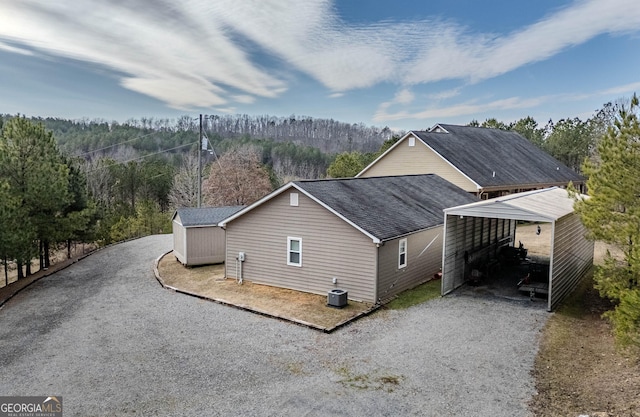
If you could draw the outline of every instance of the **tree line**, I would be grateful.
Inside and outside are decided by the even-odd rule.
[[[214,115],[203,116],[203,128],[206,136],[233,140],[249,137],[253,139],[292,143],[299,146],[315,148],[326,154],[334,154],[345,151],[371,152],[376,150],[383,141],[389,139],[393,133],[388,127],[381,128],[360,123],[353,124],[327,119],[292,115],[288,117],[279,117],[267,115],[254,116],[246,115]],[[137,135],[147,135],[131,145],[137,149],[143,151],[151,151],[161,144],[168,148],[189,144],[199,131],[199,120],[190,116],[185,115],[175,119],[152,118],[130,119],[124,122],[85,119],[75,121],[57,118],[33,118],[34,122],[42,122],[46,128],[52,131],[63,151],[92,151],[121,143]]]
[[[364,126],[321,120],[266,117],[205,117],[204,135],[207,151],[201,151],[202,163],[198,168],[198,153],[201,147],[198,120],[185,116],[175,120],[144,118],[123,123],[88,120],[75,121],[53,118],[27,118],[23,116],[2,115],[0,121],[0,255],[4,265],[5,281],[9,264],[16,269],[19,278],[31,275],[31,259],[39,259],[41,269],[49,267],[52,248],[59,249],[66,244],[69,257],[71,241],[96,242],[101,245],[143,235],[171,231],[171,215],[176,208],[198,206],[198,172],[203,180],[201,201],[209,205],[249,204],[283,183],[294,179],[323,177],[334,156],[305,143],[305,134],[321,145],[320,134],[330,132],[330,146],[363,147],[375,139]],[[262,137],[258,125],[264,125],[281,140]],[[244,190],[236,195],[226,195],[220,190]],[[301,135],[297,140],[285,140],[296,135]],[[349,135],[353,135],[354,141],[348,142]]]

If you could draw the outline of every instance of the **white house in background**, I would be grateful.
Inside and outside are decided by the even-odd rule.
[[[497,129],[442,124],[438,124],[428,131],[410,131],[390,148],[356,176],[360,178],[373,176],[423,174],[434,173],[467,191],[475,194],[482,199],[490,198],[513,193],[556,186],[565,188],[571,181],[577,189],[583,189],[586,179],[545,152],[538,148],[517,132]]]

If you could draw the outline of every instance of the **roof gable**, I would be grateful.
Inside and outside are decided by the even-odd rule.
[[[221,221],[219,225],[223,226],[286,191],[293,188],[301,192],[370,238],[377,243],[443,224],[443,208],[478,201],[477,198],[434,174],[419,175],[313,180],[306,180],[289,183],[250,206]]]
[[[428,146],[483,188],[490,187],[544,184],[563,184],[571,181],[575,183],[583,182],[584,178],[545,152],[538,148],[516,132],[496,129],[442,124],[438,124],[430,131],[412,131],[418,138]]]
[[[219,222],[241,210],[244,206],[225,206],[221,207],[184,208],[177,209],[172,219],[179,217],[181,224],[185,227],[210,226],[217,226]]]

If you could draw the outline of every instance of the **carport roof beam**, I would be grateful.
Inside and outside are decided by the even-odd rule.
[[[553,222],[573,212],[574,201],[566,190],[556,187],[509,195],[450,208],[444,210],[445,215],[454,215],[474,217],[499,218],[530,221]]]

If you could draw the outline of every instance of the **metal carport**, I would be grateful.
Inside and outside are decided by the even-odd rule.
[[[585,272],[591,267],[593,262],[594,244],[586,238],[586,230],[573,209],[574,201],[565,189],[555,187],[509,195],[460,206],[445,209],[441,293],[445,295],[465,283],[465,266],[471,257],[489,256],[501,246],[513,245],[518,220],[551,223],[551,245],[548,284],[547,308],[549,312],[573,290]]]

